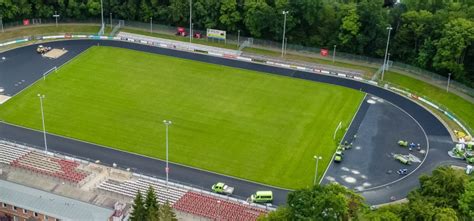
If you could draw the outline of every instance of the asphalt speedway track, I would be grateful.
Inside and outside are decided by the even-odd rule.
[[[44,43],[44,45],[59,48],[66,48],[69,52],[60,58],[51,60],[42,58],[34,53],[36,45],[27,46],[0,53],[6,60],[0,63],[0,87],[4,87],[6,95],[14,95],[41,78],[43,73],[55,66],[60,66],[88,48],[95,45],[119,47],[205,62],[215,64],[264,72],[315,81],[352,88],[373,95],[390,102],[406,112],[417,121],[426,133],[430,149],[424,163],[412,174],[397,182],[366,191],[360,192],[366,199],[369,204],[375,205],[389,202],[391,197],[398,199],[405,197],[409,191],[418,185],[418,177],[424,173],[428,173],[441,164],[461,164],[460,162],[451,160],[446,153],[453,145],[449,132],[437,118],[424,108],[409,99],[380,87],[353,80],[326,75],[317,74],[246,62],[150,46],[127,42],[106,40],[69,40]],[[103,164],[110,165],[115,163],[124,168],[131,168],[136,172],[163,178],[165,174],[163,161],[125,152],[55,135],[48,135],[48,146],[50,150],[68,155],[95,160],[100,160]],[[275,199],[273,204],[280,205],[285,203],[288,190],[268,186],[175,164],[170,165],[170,179],[204,188],[208,188],[217,181],[222,181],[236,187],[235,195],[244,199],[257,190],[273,190]],[[3,123],[0,123],[0,137],[37,146],[43,146],[43,140],[40,132]],[[360,125],[352,124],[348,134],[357,129]]]

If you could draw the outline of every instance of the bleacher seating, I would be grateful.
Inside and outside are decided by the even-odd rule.
[[[107,180],[101,183],[98,188],[102,190],[119,194],[134,198],[139,189],[141,193],[146,193],[150,185],[153,187],[160,203],[167,201],[172,205],[188,191],[188,190],[169,185],[167,189],[165,182],[161,181],[157,181],[141,178],[135,178],[124,182],[120,182],[113,180]]]
[[[18,147],[14,145],[9,145],[8,143],[0,142],[0,163],[8,164],[9,165],[15,160],[21,157],[30,152],[31,151],[25,148]]]
[[[256,220],[262,213],[266,213],[266,211],[262,209],[250,206],[250,205],[228,200],[221,198],[216,197],[206,194],[189,191],[174,204],[173,207],[178,210],[189,213],[216,220]]]
[[[35,151],[31,151],[14,160],[9,164],[12,166],[36,172],[41,174],[50,176],[65,180],[76,184],[81,182],[81,181],[92,173],[85,171],[78,168],[79,163],[51,156]]]

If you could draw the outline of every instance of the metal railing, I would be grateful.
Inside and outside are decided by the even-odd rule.
[[[398,89],[402,90],[413,95],[414,96],[422,98],[432,104],[433,104],[439,108],[432,108],[441,113],[439,114],[445,116],[449,119],[455,122],[458,121],[462,124],[457,126],[465,128],[461,128],[470,134],[474,134],[474,130],[472,129],[468,123],[454,113],[454,112],[444,105],[436,102],[434,100],[427,96],[397,84],[391,82],[386,81],[380,82],[382,85],[386,84],[390,87],[394,87]],[[429,106],[433,107],[430,105],[426,105],[424,106]],[[419,100],[421,99],[416,99]]]

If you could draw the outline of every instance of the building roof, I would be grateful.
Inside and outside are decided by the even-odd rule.
[[[2,180],[0,180],[0,201],[12,205],[32,211],[63,220],[94,220],[107,221],[112,215],[114,210],[100,207],[76,200],[57,195],[51,193],[28,187]]]

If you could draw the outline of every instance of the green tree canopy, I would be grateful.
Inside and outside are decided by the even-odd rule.
[[[130,220],[133,221],[141,221],[146,220],[146,208],[145,208],[142,195],[140,191],[139,190],[134,200],[132,208],[133,210],[130,216]]]

